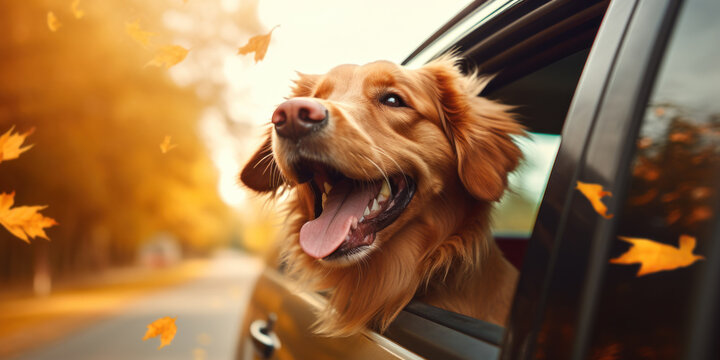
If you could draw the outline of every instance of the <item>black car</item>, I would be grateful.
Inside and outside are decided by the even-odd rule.
[[[258,281],[246,315],[237,358],[320,359],[383,359],[387,358],[482,359],[719,359],[720,251],[720,71],[720,1],[708,0],[494,0],[473,2],[410,55],[403,64],[416,67],[450,50],[464,57],[468,70],[476,66],[483,72],[497,75],[481,95],[518,106],[515,111],[531,134],[524,144],[527,165],[511,178],[512,193],[498,205],[493,233],[509,259],[522,271],[506,328],[416,302],[410,303],[383,335],[369,330],[351,338],[329,338],[312,335],[313,311],[325,302],[321,294],[297,292],[279,269],[267,268]],[[623,238],[637,238],[677,247],[680,237],[696,238],[694,253],[704,258],[685,267],[638,276],[639,264],[610,263],[631,248]],[[600,185],[613,195],[602,200],[607,206],[607,217],[599,216],[577,188],[578,181]]]

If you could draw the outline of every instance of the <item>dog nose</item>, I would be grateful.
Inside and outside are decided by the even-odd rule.
[[[272,116],[272,122],[278,135],[282,137],[296,140],[307,135],[313,131],[317,131],[327,123],[328,113],[327,109],[321,104],[311,100],[301,99],[290,99],[277,107]]]

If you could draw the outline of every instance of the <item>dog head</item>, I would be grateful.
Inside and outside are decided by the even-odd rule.
[[[256,192],[273,192],[282,187],[293,188],[295,195],[293,213],[298,221],[290,228],[294,234],[286,248],[288,260],[307,274],[323,273],[323,287],[337,289],[351,277],[357,281],[374,281],[366,277],[377,276],[380,283],[370,283],[368,287],[394,287],[400,302],[409,300],[428,272],[417,267],[438,267],[425,264],[442,242],[462,225],[477,204],[488,204],[499,199],[506,188],[508,173],[517,166],[521,153],[510,136],[522,133],[522,128],[508,114],[509,107],[478,96],[488,78],[463,75],[456,65],[458,59],[447,56],[412,71],[384,60],[364,65],[341,65],[322,75],[300,75],[289,99],[278,107],[272,115],[272,127],[264,143],[242,170],[241,181]],[[383,314],[379,326],[383,328],[399,309]],[[368,309],[363,321],[370,319],[383,310]],[[349,311],[347,304],[334,304]],[[340,303],[336,290],[333,299]]]

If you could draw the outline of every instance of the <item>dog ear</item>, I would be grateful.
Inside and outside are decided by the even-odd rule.
[[[284,182],[276,163],[272,154],[272,142],[270,132],[268,132],[265,141],[250,159],[241,171],[240,178],[241,182],[251,189],[261,193],[274,191],[278,189]]]
[[[475,72],[465,76],[457,66],[458,58],[451,56],[445,56],[426,65],[420,70],[426,72],[434,83],[441,124],[456,154],[459,177],[466,189],[476,198],[487,201],[496,201],[500,199],[507,185],[508,174],[516,168],[522,156],[522,152],[512,139],[512,135],[524,135],[524,128],[513,119],[510,111],[512,107],[478,96],[491,78],[481,77]]]
[[[291,97],[308,97],[312,95],[315,85],[317,81],[320,77],[320,75],[306,74],[299,72],[295,72],[298,76],[298,80],[293,80],[294,86],[291,87]]]

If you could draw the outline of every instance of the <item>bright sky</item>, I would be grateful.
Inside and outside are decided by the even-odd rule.
[[[257,64],[253,63],[252,56],[240,56],[230,52],[223,59],[222,73],[229,86],[225,96],[226,111],[235,122],[252,122],[252,131],[248,134],[233,134],[224,124],[223,111],[208,109],[201,121],[201,128],[210,148],[212,157],[220,172],[219,194],[228,204],[238,207],[245,205],[246,193],[237,185],[237,175],[249,155],[260,143],[263,124],[267,124],[274,109],[288,94],[292,79],[296,78],[295,71],[307,73],[322,73],[339,64],[350,63],[361,64],[381,59],[400,62],[440,27],[468,4],[470,0],[441,0],[409,1],[368,0],[353,2],[330,0],[260,0],[258,11],[259,19],[267,31],[277,24],[281,26],[274,31],[266,58]],[[220,0],[223,11],[232,12],[240,8],[240,0]],[[182,70],[179,66],[173,77],[182,82]]]

